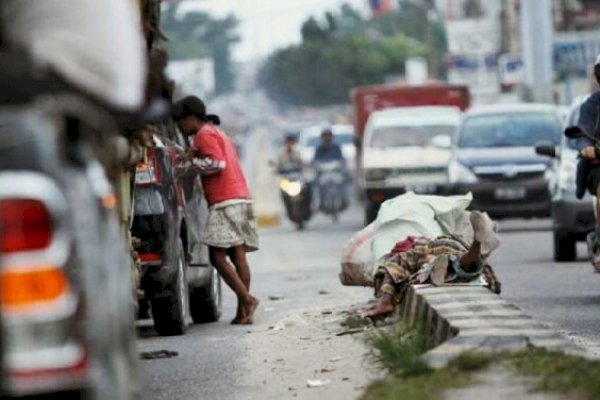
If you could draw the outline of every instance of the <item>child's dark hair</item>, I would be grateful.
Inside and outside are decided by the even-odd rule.
[[[220,125],[221,122],[219,116],[212,114],[207,114],[205,103],[199,98],[195,96],[189,96],[180,100],[173,105],[172,112],[172,117],[176,122],[190,116],[194,116],[205,122],[209,122],[215,125]]]

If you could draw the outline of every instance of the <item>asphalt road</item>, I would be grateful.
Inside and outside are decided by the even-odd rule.
[[[503,296],[537,319],[566,334],[595,354],[600,354],[600,274],[595,274],[585,259],[584,248],[580,248],[581,260],[573,263],[556,263],[552,261],[552,245],[549,221],[515,221],[501,222],[502,246],[493,257],[493,264],[503,285]],[[293,312],[318,306],[366,301],[371,295],[370,289],[341,287],[337,278],[341,248],[350,236],[361,227],[362,214],[357,207],[343,215],[338,225],[320,216],[310,224],[306,231],[297,232],[287,223],[278,228],[262,231],[261,251],[252,255],[253,281],[254,292],[262,301],[257,321],[264,324]],[[226,290],[223,318],[219,323],[193,326],[185,336],[165,338],[157,337],[151,328],[141,329],[139,345],[140,351],[172,350],[180,353],[174,358],[142,361],[144,390],[142,398],[175,400],[192,399],[236,399],[244,389],[240,383],[245,370],[242,361],[247,350],[247,339],[253,328],[235,327],[228,324],[235,311],[235,303],[230,291]],[[269,296],[284,297],[277,301],[269,300]]]
[[[261,301],[257,316],[257,323],[264,325],[295,312],[319,306],[331,306],[365,301],[371,297],[373,290],[366,288],[350,288],[341,286],[338,279],[340,255],[344,244],[361,226],[360,210],[356,209],[343,214],[338,225],[319,215],[305,231],[299,232],[285,222],[280,228],[261,231],[261,250],[251,255],[251,265],[253,273],[253,292]],[[142,398],[146,400],[231,399],[240,398],[241,378],[245,372],[242,361],[246,350],[242,339],[251,334],[252,329],[228,324],[235,314],[235,299],[230,290],[224,287],[224,307],[222,320],[217,323],[192,326],[184,336],[172,337],[157,337],[153,330],[147,327],[140,330],[139,350],[143,352],[166,350],[178,352],[178,356],[172,358],[141,361],[143,386]],[[271,295],[282,300],[268,300]]]

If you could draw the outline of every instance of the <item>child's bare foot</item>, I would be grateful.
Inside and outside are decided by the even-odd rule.
[[[252,295],[249,299],[242,307],[244,311],[238,323],[238,324],[243,325],[250,325],[254,323],[253,319],[255,311],[258,307],[259,303],[258,299],[254,298]]]

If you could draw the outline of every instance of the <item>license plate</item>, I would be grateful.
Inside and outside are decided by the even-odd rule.
[[[515,200],[524,199],[526,196],[526,189],[523,187],[505,187],[501,188],[497,188],[495,191],[495,198],[502,200]]]

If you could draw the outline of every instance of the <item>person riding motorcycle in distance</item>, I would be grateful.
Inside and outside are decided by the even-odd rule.
[[[300,152],[296,148],[296,141],[293,135],[289,135],[285,137],[284,146],[279,156],[277,162],[277,169],[278,173],[282,174],[288,172],[297,172],[302,171],[303,167],[304,167]]]
[[[584,132],[587,137],[583,136],[578,138],[578,147],[580,150],[580,160],[578,165],[577,178],[577,197],[582,198],[586,190],[592,195],[596,196],[595,205],[595,216],[596,220],[595,239],[596,243],[590,244],[594,250],[593,259],[593,265],[596,270],[600,272],[600,163],[600,147],[598,142],[594,143],[592,136],[600,140],[600,91],[596,91],[588,97],[581,107],[579,119],[576,127],[566,129],[569,137],[569,130],[576,129]],[[600,54],[594,65],[594,76],[596,81],[600,86]]]
[[[344,177],[346,183],[351,179],[347,168],[346,161],[342,152],[340,145],[335,142],[332,127],[327,126],[322,129],[321,138],[321,144],[316,149],[312,164],[318,171],[318,165],[321,163],[336,162],[340,162],[341,171]],[[347,189],[345,186],[343,192],[343,209],[348,205],[348,198]],[[317,176],[315,182],[318,182],[319,175],[317,171]]]
[[[317,148],[314,155],[313,164],[322,162],[337,161],[342,161],[345,165],[345,160],[340,146],[336,143],[335,143],[332,129],[329,127],[324,127],[322,131],[321,138],[322,142]]]

